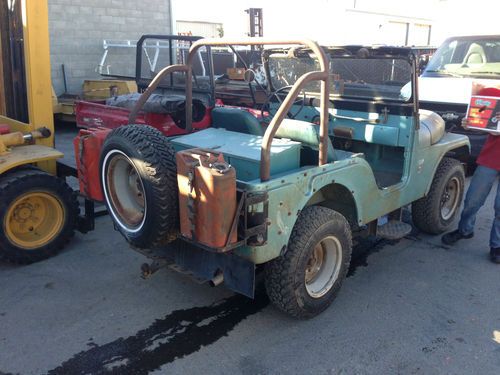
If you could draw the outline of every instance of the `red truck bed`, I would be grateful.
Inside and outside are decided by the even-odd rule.
[[[129,110],[123,108],[111,106],[101,103],[81,101],[77,101],[75,110],[76,114],[76,123],[78,127],[85,128],[92,128],[101,127],[112,129],[128,124]],[[185,130],[177,126],[172,118],[169,114],[143,113],[139,113],[135,122],[137,124],[147,124],[156,128],[166,135],[170,136],[186,134]],[[202,120],[198,122],[193,122],[193,130],[199,130],[204,129],[210,126],[211,120],[210,114],[211,110],[207,109],[206,113]]]

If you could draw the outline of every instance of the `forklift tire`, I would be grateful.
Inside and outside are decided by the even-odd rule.
[[[58,253],[74,234],[79,210],[76,195],[64,180],[34,168],[23,168],[7,173],[0,177],[0,220],[3,228],[0,234],[0,258],[13,263],[28,264],[48,258]]]
[[[116,227],[132,246],[139,248],[157,248],[167,244],[176,238],[179,230],[178,193],[175,151],[173,147],[162,133],[153,127],[145,125],[126,125],[113,130],[107,137],[102,149],[100,166],[102,186],[107,207]]]
[[[464,169],[459,161],[455,159],[445,157],[440,163],[435,173],[431,188],[426,196],[412,203],[412,214],[413,224],[421,231],[431,234],[439,234],[448,230],[458,214],[461,204],[463,198],[465,178]]]
[[[290,315],[297,318],[312,318],[326,309],[336,297],[349,268],[352,249],[351,229],[345,217],[339,213],[326,207],[312,206],[304,209],[301,213],[292,231],[286,253],[266,264],[265,271],[265,277],[266,291],[272,303],[281,310]]]

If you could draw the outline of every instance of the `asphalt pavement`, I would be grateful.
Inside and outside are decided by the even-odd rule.
[[[140,265],[147,259],[129,248],[124,239],[114,230],[109,217],[98,218],[95,232],[76,235],[66,250],[54,258],[28,266],[15,266],[0,262],[0,374],[328,374],[500,374],[500,266],[488,261],[488,238],[493,215],[493,192],[478,218],[475,237],[451,247],[441,245],[440,237],[415,233],[397,242],[373,241],[356,246],[349,275],[333,305],[321,315],[311,320],[302,321],[289,318],[270,305],[265,295],[260,292],[254,301],[232,293],[221,286],[215,288],[197,283],[168,269],[161,270],[146,280],[140,279]]]

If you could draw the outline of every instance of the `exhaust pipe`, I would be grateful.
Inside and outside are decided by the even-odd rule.
[[[215,287],[223,283],[224,279],[223,273],[220,271],[215,275],[216,276],[209,281],[209,282],[212,287]]]

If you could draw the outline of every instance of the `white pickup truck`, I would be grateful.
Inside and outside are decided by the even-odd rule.
[[[484,36],[468,36],[452,37],[445,40],[432,57],[419,79],[419,94],[420,108],[431,110],[439,114],[446,122],[446,129],[453,132],[468,135],[472,146],[471,154],[472,160],[476,158],[481,149],[486,137],[485,133],[461,129],[460,123],[467,110],[471,95],[473,81],[480,81],[486,87],[500,84],[500,35],[486,35]]]

